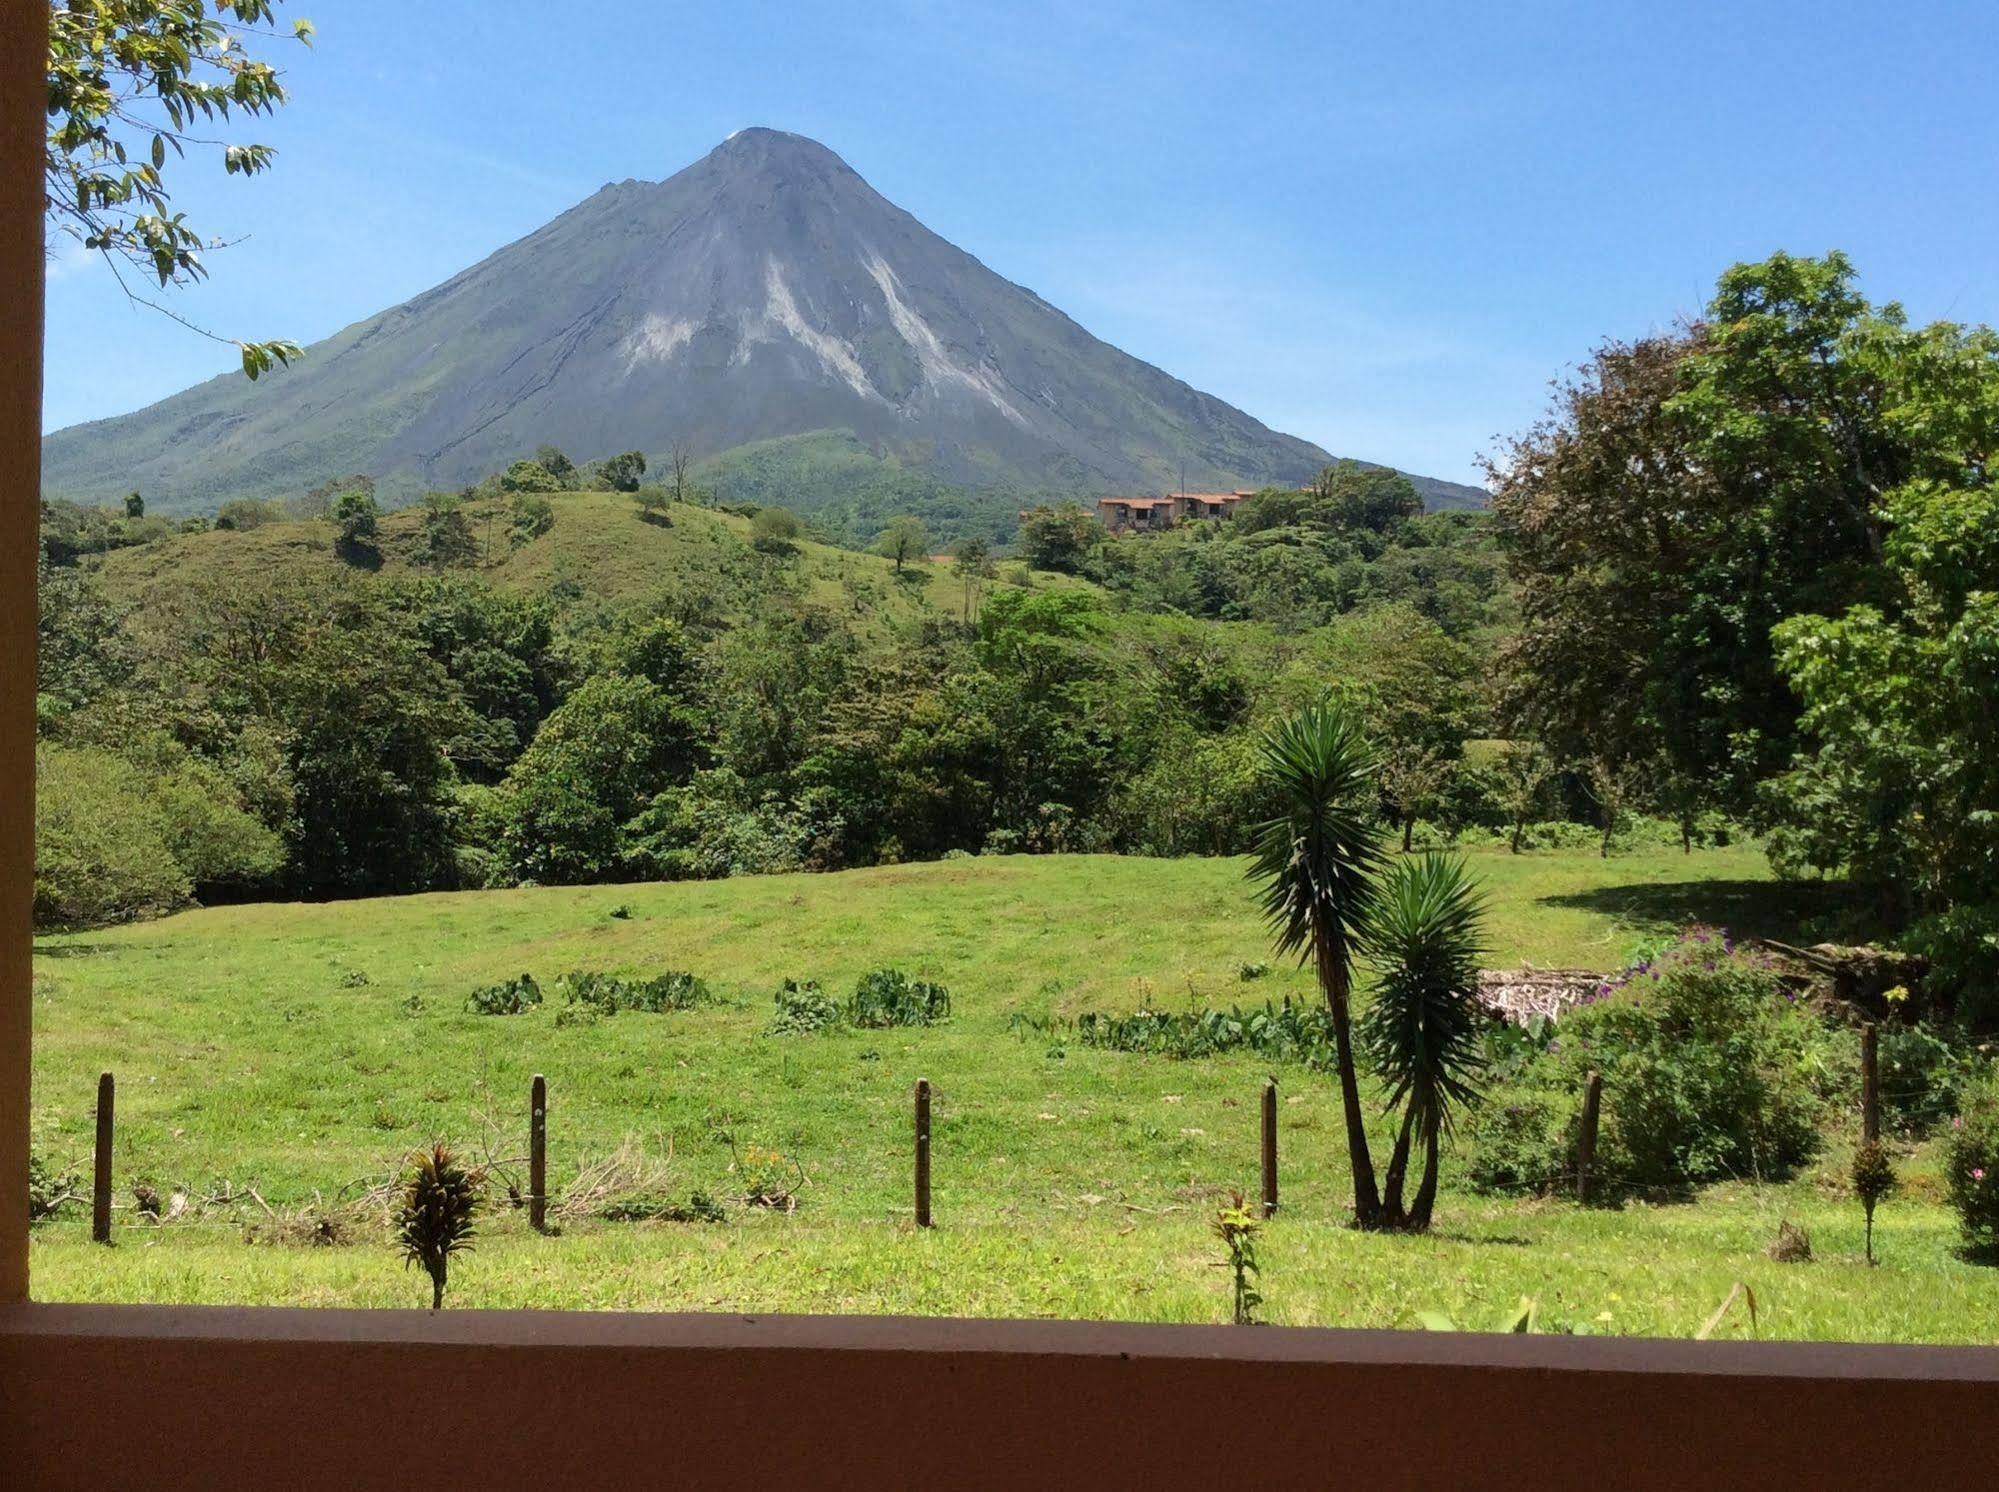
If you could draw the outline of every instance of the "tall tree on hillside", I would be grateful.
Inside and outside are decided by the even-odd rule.
[[[1080,573],[1089,552],[1105,538],[1103,527],[1076,503],[1071,502],[1053,506],[1040,504],[1021,515],[1018,541],[1021,554],[1032,568],[1073,574]]]
[[[221,245],[192,228],[174,205],[167,179],[169,157],[182,162],[190,150],[220,149],[224,173],[250,176],[270,168],[276,153],[269,145],[225,143],[209,138],[209,129],[238,115],[271,115],[288,100],[277,69],[247,53],[244,36],[309,43],[314,28],[302,18],[282,29],[276,14],[278,0],[69,0],[51,6],[47,81],[49,126],[45,164],[45,212],[48,228],[103,256],[128,298],[162,312],[204,336],[239,347],[243,372],[251,378],[303,355],[297,344],[286,340],[242,341],[212,333],[132,289],[128,272],[164,289],[206,279],[205,253]]]
[[[927,528],[920,517],[905,514],[895,518],[877,540],[876,547],[877,552],[892,559],[897,573],[901,575],[907,562],[923,558],[928,551],[929,535]]]
[[[1375,759],[1351,710],[1330,698],[1305,707],[1270,730],[1263,743],[1265,773],[1286,804],[1283,813],[1260,827],[1249,876],[1262,884],[1261,901],[1279,952],[1311,961],[1331,1015],[1357,1226],[1373,1229],[1386,1222],[1368,1143],[1355,1066],[1350,1001],[1354,953],[1365,937],[1368,908],[1381,859],[1370,810],[1376,793]]]
[[[607,458],[600,463],[600,472],[605,483],[612,490],[630,493],[637,491],[647,468],[646,459],[642,452],[632,450]]]

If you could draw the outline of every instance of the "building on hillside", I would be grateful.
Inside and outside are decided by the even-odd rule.
[[[1181,493],[1156,497],[1111,496],[1099,499],[1096,506],[1099,519],[1111,531],[1162,529],[1185,519],[1227,518],[1240,502],[1254,494],[1251,490],[1220,493]]]

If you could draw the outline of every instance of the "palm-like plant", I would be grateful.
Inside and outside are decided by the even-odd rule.
[[[415,1153],[400,1186],[394,1218],[396,1240],[404,1252],[406,1264],[421,1265],[433,1284],[433,1310],[441,1308],[452,1255],[470,1248],[484,1174],[463,1167],[442,1143]]]
[[[1262,742],[1263,769],[1285,804],[1283,814],[1258,827],[1250,877],[1262,883],[1261,902],[1280,954],[1294,953],[1313,964],[1331,1015],[1353,1185],[1356,1224],[1366,1229],[1381,1226],[1382,1208],[1369,1150],[1354,1061],[1350,1015],[1352,960],[1363,936],[1375,875],[1382,858],[1371,817],[1377,761],[1351,711],[1330,697],[1300,711],[1267,732]]]
[[[1486,1019],[1476,997],[1477,960],[1482,950],[1484,905],[1462,859],[1433,852],[1397,863],[1383,879],[1372,905],[1367,930],[1367,949],[1380,974],[1374,1002],[1361,1021],[1360,1041],[1374,1071],[1388,1087],[1387,1108],[1402,1107],[1402,1122],[1385,1176],[1384,1222],[1420,1231],[1429,1227],[1437,1187],[1440,1136],[1449,1130],[1454,1110],[1478,1099],[1471,1080],[1481,1065],[1481,1029]],[[1424,1173],[1406,1213],[1403,1206],[1404,1182],[1413,1145],[1422,1146]]]

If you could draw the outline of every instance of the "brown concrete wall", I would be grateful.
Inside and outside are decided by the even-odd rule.
[[[35,560],[38,546],[43,288],[41,165],[45,124],[46,5],[43,0],[0,0],[0,1302],[24,1299],[27,1293],[26,1177],[29,1122],[30,970],[33,831],[33,755],[36,627]]]
[[[1696,1488],[1983,1487],[1999,1483],[1999,1357],[1981,1350],[1707,1344],[1284,1329],[842,1319],[180,1309],[31,1306],[0,1310],[0,1482],[23,1487],[718,1486],[1204,1486],[1223,1492],[1275,1486]]]

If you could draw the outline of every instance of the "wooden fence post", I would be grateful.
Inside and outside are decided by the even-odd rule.
[[[1878,1033],[1876,1025],[1871,1022],[1863,1026],[1861,1036],[1863,1141],[1871,1144],[1879,1139],[1879,1119]]]
[[[109,1243],[111,1238],[112,1151],[114,1131],[115,1080],[112,1073],[106,1071],[100,1075],[97,1096],[93,1189],[93,1212],[92,1239],[99,1243]]]
[[[538,1231],[545,1230],[546,1210],[546,1133],[547,1103],[546,1082],[544,1076],[538,1073],[533,1076],[531,1088],[529,1206],[531,1227]]]
[[[1578,1202],[1586,1203],[1589,1198],[1590,1171],[1593,1164],[1598,1134],[1601,1102],[1601,1081],[1599,1072],[1591,1071],[1587,1077],[1578,1143],[1576,1187]]]
[[[914,1098],[915,1148],[914,1185],[916,1225],[921,1228],[931,1227],[931,1091],[927,1079],[919,1079],[916,1084]]]
[[[1279,1205],[1277,1110],[1277,1085],[1274,1078],[1267,1081],[1262,1095],[1261,1122],[1262,1215],[1267,1218],[1275,1214]]]

